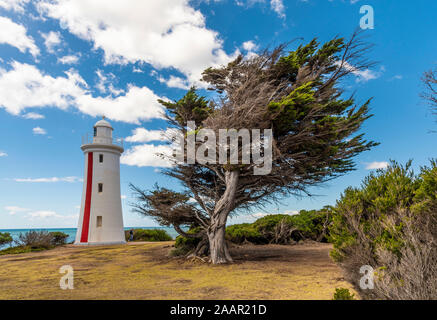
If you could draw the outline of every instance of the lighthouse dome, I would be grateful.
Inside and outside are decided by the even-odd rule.
[[[112,133],[113,129],[109,122],[105,120],[105,116],[104,118],[95,123],[94,128],[94,134],[93,143],[97,143],[112,144]]]
[[[100,120],[95,123],[94,127],[107,127],[113,129],[110,123],[103,118],[103,119]]]

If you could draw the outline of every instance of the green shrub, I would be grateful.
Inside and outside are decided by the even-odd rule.
[[[12,242],[13,240],[10,234],[11,233],[1,233],[0,231],[0,246],[8,244]]]
[[[32,230],[25,233],[20,233],[18,240],[17,239],[18,246],[27,247],[27,246],[33,249],[42,248],[48,249],[49,248],[53,247],[53,239],[52,235],[48,232],[44,230],[42,231],[36,231]]]
[[[185,237],[180,235],[176,237],[175,244],[175,248],[180,248],[184,247],[188,249],[189,248],[195,248],[200,241],[202,239],[200,238]],[[196,234],[200,232],[202,228],[198,227],[194,227],[187,231],[187,234]]]
[[[356,295],[350,293],[349,290],[350,289],[342,288],[336,288],[333,296],[333,300],[354,300],[354,296]]]
[[[437,299],[437,161],[431,161],[431,167],[422,167],[420,175],[416,176],[411,168],[411,160],[404,166],[393,161],[387,169],[381,169],[368,175],[359,188],[347,187],[332,212],[332,223],[329,229],[329,240],[335,245],[330,255],[344,270],[346,279],[356,284],[356,289],[363,299]],[[357,284],[362,275],[359,271],[362,265],[369,265],[377,271],[374,283],[374,290],[362,290]]]
[[[328,227],[331,221],[331,207],[326,207],[320,210],[301,210],[298,214],[286,217],[285,221],[297,229],[298,232],[295,232],[292,236],[294,241],[309,239],[322,242],[327,242],[327,233]]]
[[[278,214],[265,216],[257,220],[253,224],[246,223],[229,226],[226,230],[226,235],[227,239],[235,243],[240,244],[246,241],[256,244],[265,244],[269,243],[288,244],[291,242],[309,239],[316,241],[327,242],[327,230],[328,226],[331,221],[331,207],[326,207],[321,210],[310,210],[312,211],[301,210],[297,215],[290,215]]]
[[[290,216],[282,214],[277,214],[273,215],[267,215],[261,218],[260,218],[253,223],[253,225],[257,231],[261,232],[263,234],[273,233],[275,229],[275,228],[278,224],[280,222],[285,218],[290,217]]]
[[[31,230],[23,234],[23,233],[20,234],[18,240],[16,240],[17,246],[11,247],[0,251],[0,255],[25,253],[45,250],[53,248],[56,246],[65,244],[68,237],[68,235],[64,233],[60,232],[56,232],[38,231]]]
[[[259,232],[254,224],[245,223],[241,224],[232,225],[226,228],[226,239],[227,239],[234,243],[240,244],[247,241],[256,244],[264,244],[269,243],[269,239],[261,234],[261,232]]]
[[[193,237],[185,237],[181,235],[176,238],[175,244],[175,248],[170,253],[171,256],[181,256],[191,254],[195,256],[205,256],[209,254],[209,242],[205,232],[204,228],[199,226],[195,226],[197,227],[192,227],[185,233],[197,236]]]
[[[66,239],[68,238],[68,234],[66,234],[62,232],[50,232],[49,234],[51,235],[52,239],[51,241],[53,245],[58,246],[58,245],[62,245],[66,244]]]
[[[170,241],[174,239],[164,230],[160,229],[134,229],[133,240],[134,241]],[[126,230],[125,232],[125,236],[126,240],[130,240],[130,230]]]

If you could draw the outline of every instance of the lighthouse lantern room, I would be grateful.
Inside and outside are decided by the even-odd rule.
[[[85,157],[85,167],[82,199],[79,219],[75,242],[78,245],[107,244],[116,244],[125,243],[122,212],[120,188],[120,157],[124,150],[121,142],[113,140],[113,129],[109,122],[103,118],[94,125],[94,134],[91,141],[85,140],[81,147]]]

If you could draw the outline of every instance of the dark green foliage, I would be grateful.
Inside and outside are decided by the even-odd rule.
[[[288,215],[280,214],[276,214],[274,215],[268,215],[264,217],[260,218],[253,223],[254,227],[260,232],[264,234],[270,233],[274,232],[275,227],[284,219],[288,217]]]
[[[211,106],[208,106],[208,102],[204,97],[197,95],[196,90],[193,86],[180,100],[174,102],[170,102],[159,99],[158,102],[164,106],[171,116],[170,115],[169,120],[174,121],[178,124],[183,126],[189,121],[194,121],[197,127],[201,124],[209,115],[213,110]]]
[[[320,210],[301,210],[298,215],[287,216],[285,221],[296,228],[301,239],[309,239],[322,242],[327,242],[327,229],[331,221],[331,207],[327,206]]]
[[[194,251],[202,240],[202,237],[185,237],[181,235],[177,237],[176,236],[175,244],[175,248],[171,253],[172,256],[182,256]],[[202,234],[202,228],[200,227],[191,227],[186,233],[189,235],[193,235]]]
[[[177,238],[176,236],[175,247],[177,248],[185,246],[187,246],[191,248],[195,248],[200,241],[200,237],[190,237],[178,236]],[[197,234],[203,230],[199,227],[196,227],[189,229],[186,233],[190,235],[194,235]]]
[[[354,300],[354,296],[356,295],[350,293],[349,289],[343,288],[336,288],[333,296],[333,300]]]
[[[422,167],[420,175],[415,175],[411,167],[411,161],[404,166],[392,161],[387,169],[374,172],[367,176],[359,188],[347,188],[332,211],[333,221],[329,229],[329,239],[335,247],[331,252],[331,257],[342,266],[346,277],[353,284],[362,276],[358,271],[362,265],[371,265],[377,273],[374,290],[361,290],[356,288],[364,299],[437,299],[437,283],[437,161],[431,161],[431,167]]]
[[[11,233],[1,233],[0,231],[0,246],[11,243],[13,240],[10,234]]]
[[[303,240],[310,240],[326,242],[326,234],[328,225],[330,222],[330,208],[326,207],[321,210],[310,210],[312,211],[301,210],[297,215],[286,215],[282,214],[268,215],[257,220],[251,224],[247,223],[232,225],[226,229],[226,238],[232,242],[240,244],[246,242],[250,242],[256,244],[265,244],[270,243],[287,244]]]
[[[269,239],[262,234],[257,228],[254,224],[244,223],[242,224],[238,224],[227,227],[226,232],[226,238],[232,242],[237,244],[241,244],[245,242],[249,242],[255,244],[265,244],[269,243]]]
[[[68,239],[68,234],[66,234],[62,232],[52,232],[48,233],[52,236],[52,244],[56,246],[59,245],[64,245],[66,242],[67,237]]]
[[[387,170],[378,170],[374,173],[369,174],[364,180],[360,188],[355,188],[349,187],[344,192],[333,211],[333,223],[330,228],[330,240],[334,245],[335,249],[331,252],[331,256],[340,263],[344,256],[347,256],[348,248],[357,244],[357,235],[355,230],[351,230],[348,226],[352,218],[359,222],[362,230],[366,235],[372,233],[373,237],[368,242],[369,248],[373,253],[378,245],[397,253],[402,245],[401,235],[399,231],[402,227],[402,221],[397,220],[391,228],[383,225],[383,221],[391,217],[396,218],[395,208],[410,208],[413,204],[414,197],[421,183],[415,176],[411,168],[411,161],[404,166],[400,165],[394,161]]]
[[[133,237],[133,241],[169,241],[173,240],[171,236],[164,230],[158,229],[134,229]],[[125,230],[125,236],[126,240],[130,240],[130,230]]]

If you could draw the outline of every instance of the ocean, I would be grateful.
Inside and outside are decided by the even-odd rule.
[[[18,239],[20,233],[25,233],[32,230],[37,231],[44,230],[50,232],[54,232],[58,231],[63,233],[68,234],[67,243],[73,242],[75,240],[76,232],[77,228],[43,228],[39,229],[0,229],[0,232],[5,232],[10,233],[14,240]],[[137,229],[161,229],[166,231],[173,239],[177,237],[178,233],[171,227],[125,227],[124,230]],[[0,246],[0,250],[15,244],[12,244],[4,246]]]

